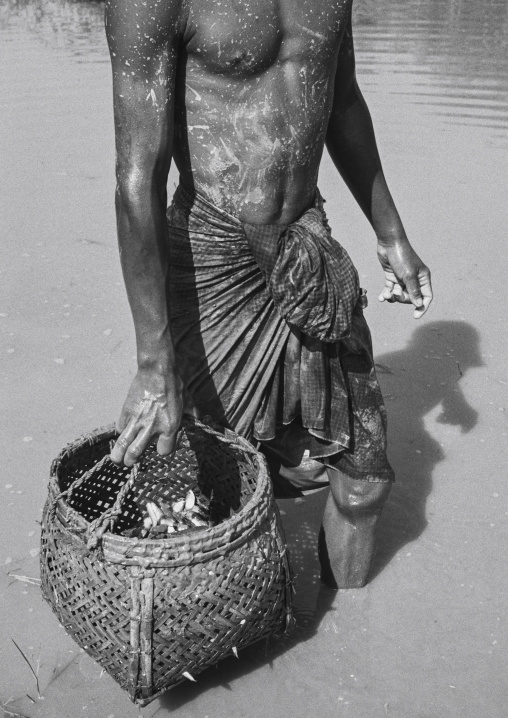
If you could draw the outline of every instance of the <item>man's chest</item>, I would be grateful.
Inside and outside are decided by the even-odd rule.
[[[350,10],[351,0],[189,0],[189,12],[186,36],[186,51],[210,72],[247,76],[261,72],[277,62],[295,59],[306,62],[325,63],[331,61],[338,51]]]

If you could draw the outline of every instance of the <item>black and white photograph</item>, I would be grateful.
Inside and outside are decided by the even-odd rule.
[[[508,1],[496,0],[0,0],[0,450],[0,709],[7,718],[504,718],[508,703],[508,357],[506,244],[508,236]]]

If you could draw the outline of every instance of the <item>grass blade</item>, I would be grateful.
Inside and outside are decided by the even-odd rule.
[[[40,693],[38,677],[32,666],[30,662],[22,650],[13,638],[11,636],[11,639],[14,644],[22,656],[29,667],[35,679],[37,689],[38,697],[41,698],[41,694]]]

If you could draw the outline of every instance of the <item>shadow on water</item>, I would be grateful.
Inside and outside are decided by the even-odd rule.
[[[426,416],[436,414],[435,423],[459,428],[463,434],[471,431],[477,423],[478,415],[475,409],[468,404],[459,383],[469,369],[482,366],[478,334],[472,326],[462,321],[440,321],[421,325],[414,333],[409,344],[405,349],[380,356],[376,362],[388,411],[390,456],[396,472],[396,481],[380,522],[377,555],[371,578],[378,574],[404,545],[417,539],[426,528],[426,501],[432,489],[434,468],[446,457],[441,444],[426,430]]]
[[[391,439],[391,458],[396,469],[397,479],[382,518],[378,536],[378,551],[370,578],[371,582],[378,575],[404,545],[417,539],[426,528],[426,501],[432,489],[432,475],[437,464],[445,458],[441,444],[426,430],[426,415],[437,413],[436,423],[460,428],[463,433],[471,431],[477,423],[478,414],[467,402],[460,387],[460,381],[469,369],[482,366],[477,332],[470,324],[460,321],[440,321],[425,324],[417,328],[405,349],[380,356],[376,362],[387,401]],[[174,710],[204,691],[219,687],[231,690],[233,682],[254,670],[271,665],[274,660],[297,645],[310,639],[315,635],[325,615],[332,610],[337,593],[320,584],[317,554],[317,538],[327,491],[319,491],[304,498],[279,500],[295,579],[294,603],[296,626],[291,634],[252,646],[241,652],[239,661],[232,657],[200,675],[198,683],[178,685],[161,698],[161,708]]]
[[[315,634],[324,616],[330,611],[337,592],[322,585],[319,580],[319,569],[317,557],[317,537],[327,491],[319,491],[304,498],[279,500],[294,578],[294,614],[296,623],[290,634],[259,642],[239,652],[239,660],[232,656],[199,675],[196,683],[187,682],[174,687],[160,698],[161,709],[155,715],[166,715],[165,711],[174,711],[207,691],[220,688],[232,691],[236,681],[256,670],[273,667],[274,661],[300,643],[310,640]]]

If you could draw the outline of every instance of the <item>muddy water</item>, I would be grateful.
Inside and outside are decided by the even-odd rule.
[[[378,558],[371,583],[363,590],[334,593],[319,588],[314,548],[323,496],[282,503],[296,577],[298,629],[293,637],[275,645],[250,649],[199,678],[197,685],[180,686],[142,713],[179,718],[333,717],[462,718],[506,716],[507,664],[506,593],[507,517],[506,458],[507,354],[505,262],[508,152],[508,9],[504,0],[357,0],[355,23],[359,78],[373,115],[386,171],[409,235],[432,269],[437,297],[428,317],[416,325],[406,310],[376,303],[381,279],[370,229],[325,158],[320,182],[334,231],[352,253],[372,302],[368,310],[389,415],[391,456],[398,478],[380,530]],[[69,439],[115,418],[133,370],[133,337],[117,261],[113,209],[113,143],[109,70],[100,4],[29,0],[14,2],[0,3],[0,204],[2,243],[0,286],[1,475],[0,570],[0,699],[11,713],[50,718],[128,718],[139,713],[106,675],[66,636],[39,595],[37,586],[18,577],[38,578],[38,526],[50,460]],[[39,676],[40,700],[33,675],[10,638],[17,642]]]

